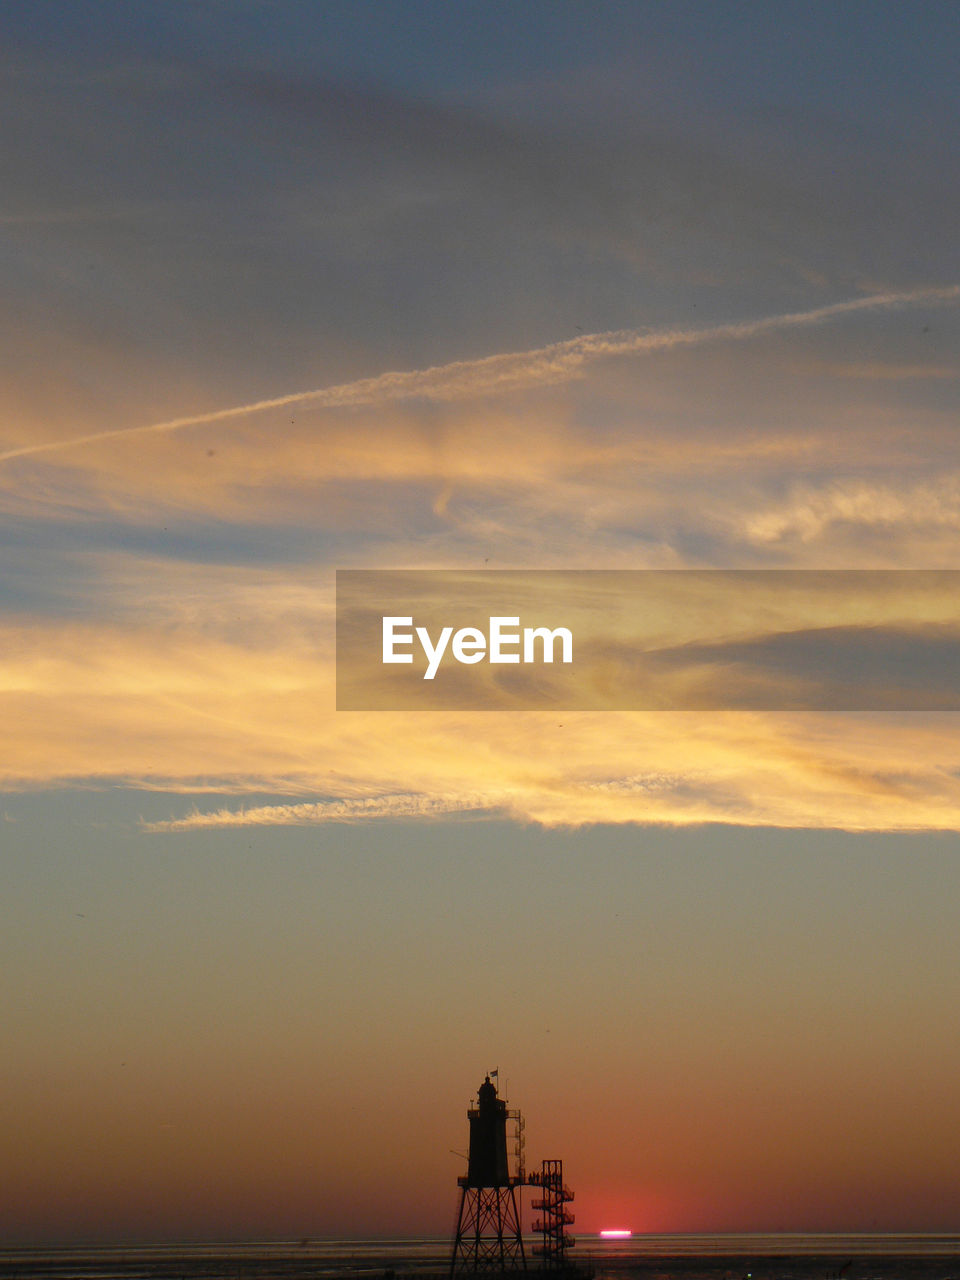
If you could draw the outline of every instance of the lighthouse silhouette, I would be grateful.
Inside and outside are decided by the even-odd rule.
[[[488,1074],[479,1088],[476,1105],[468,1108],[470,1137],[467,1175],[457,1179],[460,1190],[459,1209],[450,1270],[451,1277],[464,1272],[526,1270],[526,1265],[516,1190],[524,1181],[522,1167],[512,1176],[508,1164],[506,1127],[509,1112]],[[518,1142],[518,1160],[522,1148]]]
[[[533,1223],[533,1230],[542,1234],[543,1243],[532,1250],[539,1258],[539,1271],[574,1276],[577,1269],[568,1267],[566,1251],[576,1243],[565,1228],[575,1220],[567,1206],[575,1197],[563,1181],[563,1166],[560,1160],[543,1160],[541,1170],[526,1176],[524,1164],[524,1122],[519,1110],[508,1110],[506,1101],[500,1098],[491,1077],[500,1075],[497,1071],[488,1073],[478,1091],[476,1104],[467,1108],[470,1136],[467,1174],[457,1179],[460,1190],[458,1215],[450,1268],[450,1280],[469,1272],[504,1273],[528,1270],[521,1230],[519,1191],[526,1184],[540,1191],[531,1207],[542,1215]],[[507,1120],[515,1122],[514,1170],[511,1174],[507,1143]]]

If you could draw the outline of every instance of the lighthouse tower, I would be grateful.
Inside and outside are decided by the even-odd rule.
[[[524,1182],[522,1168],[512,1177],[509,1170],[506,1127],[508,1114],[506,1102],[498,1097],[497,1089],[488,1075],[478,1090],[477,1103],[469,1108],[470,1138],[467,1175],[457,1180],[461,1190],[450,1272],[451,1279],[466,1272],[526,1271],[516,1190]]]

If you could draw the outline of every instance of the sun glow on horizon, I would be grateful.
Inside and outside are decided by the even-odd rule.
[[[614,1229],[604,1229],[599,1232],[600,1237],[606,1239],[622,1239],[632,1237],[632,1230],[624,1228],[616,1228]]]

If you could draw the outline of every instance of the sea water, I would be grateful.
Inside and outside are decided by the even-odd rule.
[[[827,1280],[960,1280],[960,1235],[878,1234],[705,1235],[649,1235],[613,1240],[581,1235],[569,1259],[598,1280]],[[449,1239],[395,1239],[391,1240],[312,1240],[231,1244],[174,1244],[101,1247],[29,1247],[0,1249],[0,1280],[305,1280],[339,1276],[345,1280],[374,1280],[392,1273],[394,1279],[446,1275],[451,1247]],[[530,1239],[529,1269],[538,1274]]]

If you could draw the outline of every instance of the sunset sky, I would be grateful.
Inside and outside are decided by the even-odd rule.
[[[960,1230],[960,719],[949,711],[335,711],[334,578],[336,569],[960,569],[960,80],[960,9],[954,3],[615,3],[245,0],[36,0],[0,6],[2,122],[0,416],[0,910],[4,1067],[0,1101],[0,1242],[442,1235],[452,1230],[470,1097],[493,1066],[527,1119],[528,1163],[562,1157],[581,1234],[619,1225],[638,1231]],[[855,593],[836,622],[876,621]]]

